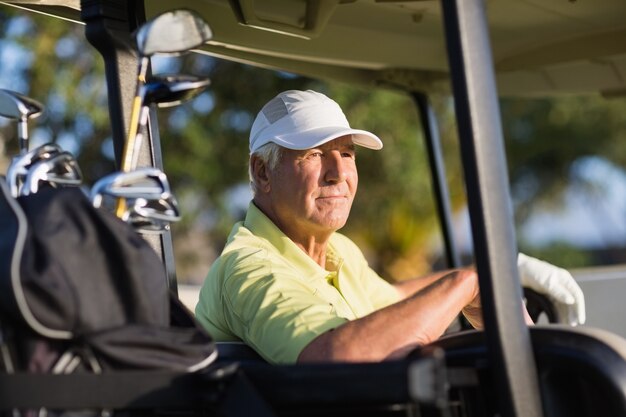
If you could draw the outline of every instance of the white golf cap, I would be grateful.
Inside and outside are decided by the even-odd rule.
[[[289,149],[300,150],[314,148],[334,139],[347,135],[352,135],[353,143],[368,148],[377,150],[383,147],[382,141],[375,135],[364,130],[352,129],[339,105],[325,95],[311,90],[304,91],[290,90],[279,94],[267,103],[258,114],[251,128],[250,135],[250,154],[254,152],[267,143],[272,142]]]

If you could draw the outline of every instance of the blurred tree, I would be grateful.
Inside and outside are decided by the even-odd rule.
[[[415,104],[410,96],[400,93],[381,89],[368,91],[330,84],[327,93],[341,104],[353,126],[374,132],[380,136],[385,146],[379,153],[359,148],[357,160],[359,168],[360,190],[354,205],[351,218],[345,231],[375,256],[370,257],[374,262],[373,266],[388,278],[405,279],[427,272],[433,264],[433,258],[438,252],[438,246],[433,244],[433,238],[438,236],[439,232],[432,191],[428,160],[426,156],[424,138]],[[458,179],[460,167],[457,158],[454,124],[441,125],[442,140],[447,150],[447,175],[449,179]],[[463,183],[458,181],[450,181],[452,206],[460,208],[464,202]],[[444,97],[433,97],[433,104],[444,121],[449,122],[449,100]]]
[[[608,99],[596,95],[585,96],[529,99],[508,98],[501,101],[505,139],[516,224],[521,226],[536,213],[548,211],[556,213],[568,209],[568,194],[584,195],[588,201],[608,201],[612,191],[608,179],[592,173],[595,165],[609,166],[625,175],[626,151],[626,103],[625,97]],[[572,267],[626,261],[626,256],[606,258],[606,250],[587,247],[583,241],[578,244],[566,242],[555,235],[553,244],[548,247],[534,246],[530,239],[525,239],[520,242],[521,249],[557,264]],[[609,220],[596,211],[586,223],[601,224]],[[577,224],[570,225],[575,228]]]
[[[562,201],[558,198],[565,188],[575,186],[597,191],[596,185],[589,182],[575,169],[576,163],[586,157],[595,156],[603,158],[619,166],[624,166],[626,162],[626,98],[608,100],[596,95],[580,97],[567,97],[556,99],[506,99],[502,101],[505,141],[518,223],[522,222],[532,214],[533,210],[548,206],[554,207]]]
[[[102,60],[94,54],[90,45],[84,41],[83,26],[37,14],[21,12],[13,8],[4,6],[0,10],[0,34],[3,62],[12,62],[12,68],[2,70],[0,81],[0,86],[26,95],[43,103],[45,107],[44,114],[30,123],[32,147],[48,142],[57,142],[66,149],[74,152],[88,181],[92,181],[113,169],[113,161],[109,158],[103,158],[103,147],[110,136],[109,118]],[[17,152],[16,130],[13,123],[4,123],[1,133],[5,140],[8,155]]]

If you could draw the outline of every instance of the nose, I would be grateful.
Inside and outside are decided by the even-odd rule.
[[[348,174],[348,167],[346,162],[342,156],[341,152],[334,151],[327,153],[324,160],[325,164],[325,174],[324,178],[326,182],[331,183],[340,183],[346,181]]]

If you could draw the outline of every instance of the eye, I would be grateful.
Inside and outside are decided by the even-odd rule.
[[[340,149],[341,153],[342,158],[348,158],[355,159],[356,155],[356,150],[355,145],[351,144],[349,145],[344,146]]]

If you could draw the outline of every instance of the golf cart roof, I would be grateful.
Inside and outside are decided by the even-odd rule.
[[[151,0],[144,5],[147,19],[167,10],[187,7],[199,12],[209,24],[214,38],[201,48],[205,52],[218,57],[319,78],[327,78],[369,85],[387,85],[415,91],[434,92],[449,90],[448,63],[439,1],[431,0],[396,1],[370,0],[301,1],[285,0],[258,1],[250,0]],[[592,2],[556,0],[494,0],[487,2],[487,13],[499,93],[503,95],[597,92],[607,95],[623,95],[626,90],[626,2],[611,0],[596,0]],[[81,0],[13,0],[4,2],[79,21]]]

